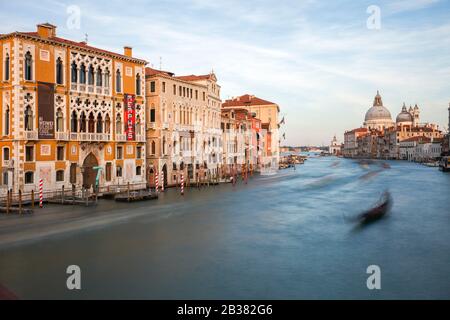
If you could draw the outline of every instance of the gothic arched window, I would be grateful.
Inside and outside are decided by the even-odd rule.
[[[116,73],[116,92],[121,92],[121,75],[120,70],[117,70]]]
[[[94,70],[93,66],[91,66],[89,67],[88,78],[88,85],[94,85]]]
[[[111,121],[110,120],[109,114],[107,114],[105,118],[105,133],[110,134]]]
[[[62,85],[64,80],[63,79],[63,64],[61,58],[58,58],[56,62],[56,80],[57,84],[58,84]]]
[[[9,80],[10,66],[10,60],[9,55],[7,52],[5,59],[5,81],[8,81]]]
[[[95,131],[95,118],[92,112],[89,114],[88,125],[88,132],[90,133],[94,133]]]
[[[77,66],[75,62],[74,61],[71,65],[71,82],[73,83],[77,83],[78,76],[77,73]]]
[[[80,68],[80,75],[79,79],[81,84],[86,84],[86,68],[84,64],[82,64]]]
[[[24,118],[25,124],[24,122],[25,131],[32,131],[33,129],[33,114],[32,110],[30,106],[27,106],[25,110]]]
[[[76,111],[73,111],[71,117],[71,132],[72,132],[76,133],[78,130],[78,119]]]
[[[87,130],[86,129],[86,116],[84,112],[82,112],[80,118],[80,132],[84,132],[84,134]]]
[[[103,121],[102,116],[100,113],[97,117],[97,127],[96,129],[97,133],[103,133]]]
[[[123,130],[122,126],[122,122],[120,114],[118,114],[116,118],[116,134],[121,134],[123,133],[122,128]]]
[[[27,53],[25,55],[25,68],[24,73],[25,71],[25,80],[31,81],[32,79],[32,64],[33,64],[32,60],[32,56],[30,52],[28,50]]]
[[[63,114],[61,108],[58,108],[56,114],[56,131],[59,132],[63,132],[64,130]]]
[[[105,73],[104,77],[105,75],[104,86],[107,88],[109,88],[110,84],[110,73],[108,68],[107,67]]]
[[[100,67],[99,66],[97,70],[96,81],[96,85],[97,87],[101,87],[102,85],[102,71]]]

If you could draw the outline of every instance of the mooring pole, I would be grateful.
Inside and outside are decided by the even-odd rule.
[[[19,213],[22,214],[22,192],[20,188],[19,191]]]
[[[10,190],[8,190],[7,193],[6,204],[7,214],[9,214],[10,198]]]
[[[31,203],[32,209],[34,209],[35,201],[34,188],[31,192]]]
[[[130,184],[128,181],[127,186],[127,201],[130,202]]]
[[[63,184],[61,194],[62,198],[61,199],[61,203],[64,204],[64,198],[65,194],[64,190],[64,186]]]

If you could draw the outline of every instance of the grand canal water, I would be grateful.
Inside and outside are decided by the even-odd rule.
[[[21,298],[62,298],[66,299],[97,298],[182,299],[249,299],[301,299],[322,298],[331,299],[450,298],[450,176],[432,168],[405,162],[390,162],[391,168],[372,174],[366,173],[380,170],[378,163],[365,168],[350,160],[331,158],[314,158],[294,170],[288,169],[275,176],[254,177],[247,185],[223,185],[201,190],[189,190],[183,199],[176,190],[170,190],[157,201],[131,204],[117,204],[112,201],[102,201],[89,215],[105,209],[131,217],[119,223],[109,223],[106,217],[103,226],[2,249],[0,253],[0,283]],[[348,219],[373,205],[385,189],[390,191],[395,201],[389,217],[365,228],[358,228]],[[66,267],[73,264],[80,265],[82,274],[80,291],[66,290]],[[369,291],[366,286],[366,267],[374,264],[381,267],[381,290]],[[76,210],[70,206],[63,210]]]

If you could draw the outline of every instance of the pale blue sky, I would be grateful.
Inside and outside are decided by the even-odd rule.
[[[361,0],[323,1],[317,0],[277,1],[203,0],[133,1],[86,1],[82,0],[60,1],[51,0],[7,2],[0,0],[0,34],[15,31],[33,31],[37,23],[48,22],[58,25],[58,36],[81,41],[85,33],[89,33],[89,44],[119,52],[125,44],[133,46],[135,56],[145,59],[158,68],[162,56],[162,68],[179,74],[204,74],[214,68],[222,88],[222,99],[248,93],[279,103],[286,120],[285,130],[287,140],[282,144],[328,144],[335,132],[342,141],[344,130],[361,126],[366,110],[371,106],[376,90],[380,90],[385,104],[395,118],[403,103],[421,105],[423,122],[434,122],[446,128],[450,98],[450,2],[446,0]],[[365,26],[369,15],[366,11],[371,4],[381,8],[381,30],[370,30]],[[72,4],[81,9],[81,29],[70,29],[67,25],[68,16],[67,9]]]

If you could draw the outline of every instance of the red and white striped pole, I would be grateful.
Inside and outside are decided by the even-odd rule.
[[[182,172],[181,177],[181,195],[184,195],[184,176]]]
[[[164,171],[162,171],[161,174],[161,191],[164,192]]]
[[[159,191],[159,185],[158,172],[156,172],[155,175],[155,192],[158,193]]]
[[[43,179],[40,179],[39,182],[39,205],[41,209],[43,206]]]

